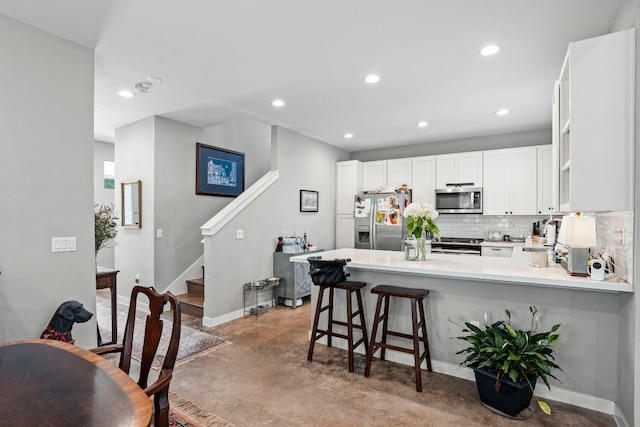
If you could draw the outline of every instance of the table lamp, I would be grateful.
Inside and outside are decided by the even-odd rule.
[[[564,245],[568,251],[567,257],[560,262],[562,266],[571,276],[588,276],[589,248],[597,246],[595,219],[594,217],[583,216],[578,212],[573,216],[563,216],[558,238],[558,242]]]

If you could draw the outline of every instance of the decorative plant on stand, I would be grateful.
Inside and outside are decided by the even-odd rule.
[[[440,215],[431,204],[410,203],[405,209],[403,215],[407,220],[407,231],[415,236],[418,241],[418,247],[420,259],[425,261],[426,257],[426,243],[428,239],[428,231],[432,234],[434,238],[439,239],[440,235],[438,226],[433,221]]]
[[[509,322],[499,321],[487,326],[486,312],[484,330],[466,321],[462,331],[469,334],[455,338],[466,341],[471,345],[455,354],[466,353],[466,359],[461,363],[474,368],[480,399],[486,406],[504,415],[514,417],[528,407],[533,395],[542,411],[549,415],[551,411],[549,405],[535,397],[534,392],[537,377],[541,378],[550,390],[548,377],[557,378],[551,373],[551,369],[562,369],[553,362],[553,350],[550,346],[558,340],[559,336],[556,332],[560,327],[559,323],[554,325],[549,332],[536,332],[539,315],[536,306],[530,306],[531,326],[529,330],[516,330],[510,325],[511,315],[510,310],[504,310]]]
[[[119,219],[116,215],[113,204],[109,205],[96,204],[94,212],[95,228],[95,252],[96,258],[98,253],[102,248],[107,247],[110,242],[117,236],[117,220]]]

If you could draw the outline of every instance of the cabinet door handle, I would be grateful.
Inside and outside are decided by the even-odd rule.
[[[491,248],[492,251],[501,251],[501,249],[499,248]]]

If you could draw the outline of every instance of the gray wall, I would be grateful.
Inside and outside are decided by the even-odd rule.
[[[618,331],[618,366],[617,377],[618,397],[617,402],[625,418],[631,425],[640,426],[640,409],[637,403],[640,399],[640,345],[640,306],[636,293],[621,295],[619,314],[621,327]],[[634,249],[633,253],[637,254],[640,247],[640,219],[637,214],[640,209],[640,175],[637,170],[640,163],[640,151],[636,148],[640,146],[640,0],[626,0],[621,6],[615,19],[610,32],[614,32],[636,27],[636,33],[636,117],[635,126],[636,132],[635,169],[635,194]],[[635,256],[633,269],[634,275],[633,283],[640,283],[637,276],[640,271],[639,257]]]
[[[151,117],[116,130],[116,181],[118,186],[121,181],[142,179],[142,229],[120,229],[117,240],[115,264],[120,271],[118,294],[127,299],[134,284],[135,275],[140,274],[141,284],[154,286],[157,290],[164,290],[203,254],[202,237],[200,227],[233,199],[226,197],[195,195],[195,163],[197,142],[245,153],[245,187],[250,186],[270,169],[270,126],[253,121],[243,120],[203,129],[161,117]],[[162,229],[163,238],[156,238],[157,229]],[[119,207],[120,191],[117,187],[116,198]]]
[[[121,201],[121,190],[120,185],[121,181],[141,180],[142,184],[141,191],[141,229],[119,227],[115,252],[115,268],[119,270],[117,294],[128,299],[135,282],[136,274],[140,274],[140,283],[144,285],[153,286],[155,282],[154,271],[154,214],[153,209],[155,196],[154,191],[155,186],[154,179],[155,172],[154,161],[154,140],[155,118],[151,117],[115,130],[116,196],[118,212],[122,212]]]
[[[610,332],[619,329],[618,311],[619,297],[618,293],[592,292],[497,283],[421,276],[417,275],[374,272],[351,268],[351,280],[363,281],[370,284],[393,283],[414,288],[425,288],[431,291],[426,303],[426,315],[428,324],[431,356],[434,361],[444,362],[456,366],[463,361],[464,357],[455,353],[465,347],[465,343],[452,338],[462,335],[461,328],[449,320],[461,325],[466,321],[484,321],[484,313],[487,313],[489,323],[505,319],[504,310],[509,309],[512,314],[511,325],[528,329],[531,320],[529,306],[535,304],[541,314],[537,331],[547,331],[555,324],[562,324],[559,330],[560,338],[554,349],[555,362],[563,369],[552,373],[563,383],[550,379],[552,391],[557,387],[612,401],[618,397],[616,382],[617,363],[615,351],[609,350],[617,346],[617,335]],[[365,312],[371,317],[366,320],[371,324],[376,302],[375,296],[366,290],[364,294]],[[410,316],[395,316],[396,326],[401,330],[407,330]],[[404,313],[410,312],[408,303],[397,301],[398,305],[405,305]],[[538,390],[547,391],[542,383]],[[338,313],[345,312],[339,308]]]
[[[0,56],[2,60],[0,87],[2,98],[0,105],[0,139],[3,153],[0,157],[0,183],[3,207],[0,220],[0,342],[38,338],[59,305],[66,300],[79,300],[95,314],[95,274],[93,224],[93,53],[89,50],[0,15]],[[96,345],[96,317],[87,323],[74,325],[73,336],[78,346],[91,347]],[[76,252],[51,253],[51,237],[76,236]]]
[[[214,319],[243,309],[242,284],[272,276],[272,258],[278,236],[299,235],[306,231],[311,242],[321,248],[330,249],[334,247],[335,213],[335,162],[348,159],[349,153],[319,141],[282,128],[273,128],[274,169],[280,169],[280,179],[253,202],[250,206],[235,217],[226,227],[213,237],[205,239],[206,283],[205,316]],[[299,212],[299,189],[319,191],[319,209],[317,213]],[[236,240],[235,232],[238,228],[245,231],[244,240]]]
[[[162,229],[162,238],[154,238],[154,286],[160,290],[164,289],[203,253],[199,228],[208,217],[209,212],[216,207],[208,199],[195,195],[195,143],[202,139],[202,129],[171,120],[156,117],[154,132],[155,173],[154,178],[155,185],[154,204],[149,207],[154,219],[154,230]]]
[[[100,141],[94,141],[93,147],[94,153],[94,203],[105,205],[113,204],[115,206],[120,204],[115,202],[115,189],[104,189],[104,161],[114,161],[114,144]],[[97,256],[97,265],[112,268],[114,267],[114,250],[115,242],[100,250]]]
[[[202,129],[157,116],[155,132],[155,180],[156,184],[154,213],[155,219],[155,229],[163,229],[163,239],[155,239],[155,284],[158,289],[164,289],[196,260],[203,255],[202,237],[200,227],[233,199],[227,197],[195,195],[195,174],[196,142],[245,153],[245,187],[247,188],[268,171],[270,166],[269,156],[270,150],[270,126],[258,122],[244,120]]]
[[[484,136],[404,146],[398,147],[359,151],[352,153],[351,159],[365,161],[370,161],[412,157],[453,153],[496,149],[518,147],[551,144],[551,129],[543,129],[528,131]],[[550,91],[550,104],[551,102],[551,89]]]

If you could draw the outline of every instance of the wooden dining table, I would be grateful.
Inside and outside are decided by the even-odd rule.
[[[108,360],[89,351],[73,345],[53,340],[39,339],[9,342],[0,346],[0,419],[3,426],[88,426],[122,427],[127,426],[149,426],[152,415],[151,400],[131,378]]]

